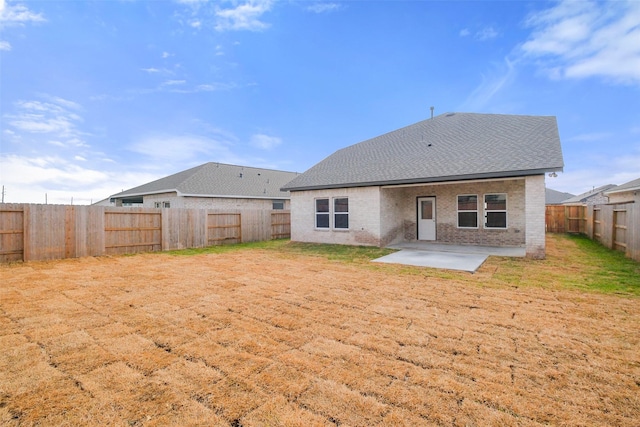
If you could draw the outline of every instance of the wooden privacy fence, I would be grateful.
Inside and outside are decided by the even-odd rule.
[[[93,206],[43,205],[25,204],[0,204],[0,262],[58,259],[203,247],[220,244],[267,240],[290,237],[290,211],[253,210],[233,212],[216,210],[171,208],[167,209],[124,208]]]
[[[636,203],[626,203],[624,204],[613,204],[588,206],[584,208],[586,212],[585,217],[586,228],[585,232],[591,239],[599,241],[606,247],[624,252],[629,257],[640,262],[640,206]]]
[[[640,205],[633,203],[615,204],[584,206],[562,206],[550,205],[546,206],[546,231],[553,233],[580,233],[585,234],[592,239],[598,241],[608,248],[621,251],[634,260],[640,261]]]
[[[585,233],[585,206],[546,205],[546,231],[552,233]]]

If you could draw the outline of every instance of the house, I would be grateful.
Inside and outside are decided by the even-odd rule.
[[[545,188],[545,205],[560,205],[566,200],[570,198],[575,197],[575,195],[570,193],[557,191],[549,188]]]
[[[280,188],[296,177],[298,173],[209,162],[201,165],[113,195],[109,199],[109,206],[135,206],[157,208],[197,208],[220,209],[289,209],[290,199],[289,192]]]
[[[640,178],[638,178],[606,191],[604,193],[609,199],[609,203],[640,203]]]
[[[528,257],[541,258],[545,256],[545,173],[563,170],[563,158],[555,117],[461,113],[446,113],[339,150],[292,180],[283,189],[291,192],[291,237],[293,241],[383,246],[404,242],[425,241],[457,244],[524,247]]]
[[[603,186],[596,188],[568,199],[564,200],[561,204],[566,205],[589,205],[605,204],[609,202],[609,199],[605,192],[612,190],[617,186],[612,184],[608,184]]]

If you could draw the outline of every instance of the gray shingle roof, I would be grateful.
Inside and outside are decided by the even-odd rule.
[[[178,191],[178,195],[184,196],[213,197],[211,196],[254,198],[290,198],[289,192],[280,189],[299,174],[295,172],[289,172],[210,162],[116,194],[111,198],[118,198]]]
[[[613,189],[606,191],[605,194],[622,192],[635,190],[639,190],[640,188],[640,178],[633,180],[618,186]]]
[[[589,191],[573,197],[569,199],[563,201],[562,204],[568,204],[581,203],[585,202],[589,198],[613,189],[618,186],[612,184],[608,184],[603,186],[595,188]]]
[[[566,200],[575,196],[575,195],[566,192],[562,192],[548,188],[545,188],[545,205],[558,205]]]
[[[465,179],[517,176],[563,170],[563,159],[555,117],[462,113],[447,113],[388,133],[339,150],[294,179],[283,189],[298,190],[447,181]]]

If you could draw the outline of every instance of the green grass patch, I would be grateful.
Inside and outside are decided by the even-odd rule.
[[[205,254],[217,254],[226,253],[234,251],[247,250],[281,250],[281,248],[289,243],[289,239],[279,239],[274,240],[255,242],[250,242],[234,244],[215,245],[203,248],[195,248],[169,251],[163,253],[178,256],[189,256]]]
[[[323,244],[292,242],[287,239],[279,239],[279,240],[210,246],[211,247],[168,251],[167,254],[179,256],[188,256],[204,254],[216,254],[242,250],[261,250],[276,251],[283,254],[313,256],[317,256],[332,260],[347,262],[367,262],[394,252],[396,250],[367,246],[356,246],[333,244]]]
[[[279,249],[286,253],[315,256],[319,256],[331,260],[346,262],[367,262],[389,254],[396,250],[369,246],[356,246],[333,244],[322,244],[308,243],[290,242]]]
[[[534,286],[561,289],[575,289],[592,292],[632,296],[640,296],[640,263],[626,257],[622,252],[611,250],[583,235],[567,235],[549,234],[547,238],[547,258],[543,260],[534,260],[510,258],[488,259],[495,271],[491,276],[491,283],[486,284],[516,286]]]
[[[575,243],[579,256],[574,258],[575,262],[583,266],[585,270],[590,273],[586,278],[588,282],[584,284],[589,288],[608,293],[623,293],[627,294],[640,295],[640,263],[626,257],[624,253],[607,248],[598,242],[591,240],[585,236],[566,236],[569,240]]]
[[[547,239],[547,258],[542,260],[502,257],[489,257],[480,271],[475,274],[445,270],[387,264],[370,264],[371,260],[393,253],[395,250],[368,246],[358,246],[291,242],[287,239],[215,246],[204,248],[169,251],[170,255],[183,256],[206,254],[219,254],[233,251],[254,250],[263,250],[276,252],[283,256],[314,256],[338,262],[356,263],[368,268],[387,271],[391,274],[416,275],[492,287],[538,287],[558,289],[569,289],[629,296],[640,296],[640,263],[626,257],[622,252],[611,250],[583,235],[570,235],[548,234]]]

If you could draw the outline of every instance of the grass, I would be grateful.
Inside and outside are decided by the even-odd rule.
[[[547,258],[539,261],[524,259],[490,259],[487,263],[496,269],[491,278],[494,285],[510,285],[524,287],[530,286],[557,289],[569,289],[592,292],[640,297],[640,263],[626,257],[623,253],[611,250],[581,235],[565,235],[549,234],[547,238]]]
[[[299,244],[280,241],[175,252],[0,265],[0,426],[106,425],[150,426],[372,426],[463,425],[490,426],[595,425],[636,426],[640,415],[640,306],[635,298],[634,264],[571,236],[548,236],[548,258],[541,261],[492,257],[474,274],[461,272],[369,263],[366,259],[380,256],[379,249]],[[623,296],[601,289],[597,278],[610,274]]]
[[[547,239],[547,258],[543,260],[534,260],[504,257],[490,257],[483,268],[474,276],[467,273],[448,270],[429,269],[407,266],[388,266],[369,263],[374,259],[390,254],[396,250],[366,246],[357,246],[292,242],[286,239],[174,251],[168,254],[183,256],[210,254],[219,254],[244,250],[259,250],[272,251],[285,256],[299,255],[317,257],[333,261],[358,264],[370,270],[394,270],[397,274],[412,275],[428,275],[435,278],[461,281],[472,284],[496,287],[537,287],[561,289],[574,289],[584,291],[633,296],[640,296],[640,263],[628,258],[621,252],[612,250],[582,235],[572,235],[548,234]]]
[[[348,262],[365,263],[388,254],[395,252],[395,250],[368,246],[356,246],[332,244],[322,244],[291,242],[287,239],[278,239],[269,241],[243,243],[239,244],[210,246],[211,247],[171,251],[165,253],[180,256],[188,256],[206,254],[219,254],[242,250],[261,250],[276,251],[283,254],[298,255],[316,256],[335,261]]]

